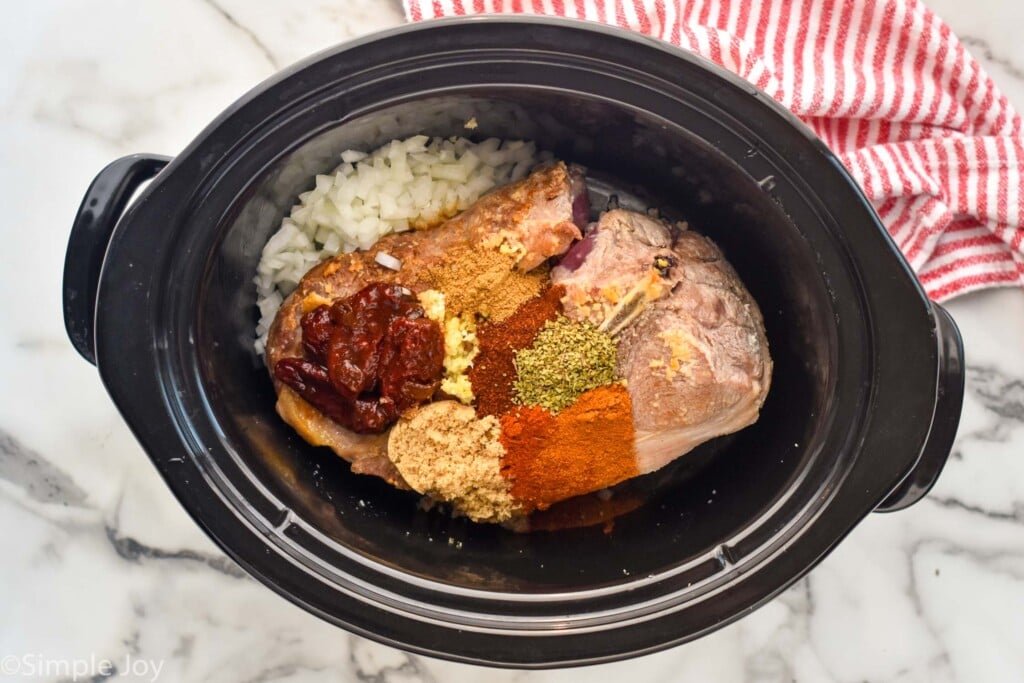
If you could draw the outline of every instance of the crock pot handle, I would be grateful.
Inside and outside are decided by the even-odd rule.
[[[90,363],[95,364],[94,327],[96,296],[101,267],[114,228],[132,196],[141,184],[157,175],[171,159],[163,156],[136,154],[117,159],[100,171],[87,190],[74,221],[68,242],[63,277],[63,306],[66,331],[76,350]]]
[[[938,304],[932,303],[939,346],[939,365],[937,398],[930,431],[917,464],[905,478],[875,510],[879,512],[890,512],[905,509],[922,499],[936,482],[951,451],[959,423],[965,387],[964,349],[961,335],[951,316]]]

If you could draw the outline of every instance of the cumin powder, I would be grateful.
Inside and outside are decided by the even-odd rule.
[[[524,303],[538,295],[547,277],[547,267],[538,267],[527,273],[522,273],[515,269],[516,255],[502,253],[496,249],[482,248],[478,245],[453,248],[442,261],[426,268],[426,279],[432,287],[444,293],[448,310],[455,315],[479,315],[495,322],[505,320]]]

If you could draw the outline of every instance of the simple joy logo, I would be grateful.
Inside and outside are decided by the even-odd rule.
[[[23,677],[28,678],[55,677],[76,682],[100,678],[107,680],[121,678],[127,681],[144,681],[155,682],[159,677],[164,665],[164,660],[151,660],[133,657],[129,653],[120,659],[103,658],[92,655],[86,658],[57,658],[31,653],[20,655],[8,655],[0,659],[0,672],[5,677]]]

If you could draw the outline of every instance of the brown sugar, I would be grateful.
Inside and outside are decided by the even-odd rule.
[[[498,522],[508,520],[518,510],[509,492],[509,483],[499,472],[504,451],[499,439],[500,424],[494,416],[478,419],[473,408],[454,401],[438,401],[409,412],[392,429],[388,443],[388,455],[409,486],[418,492],[451,503],[457,511],[476,521]]]

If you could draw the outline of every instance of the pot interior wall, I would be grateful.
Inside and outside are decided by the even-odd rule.
[[[469,90],[428,100],[401,102],[310,136],[299,148],[288,150],[239,199],[207,267],[198,310],[202,380],[225,435],[254,477],[300,519],[324,536],[385,565],[429,579],[488,590],[543,591],[582,590],[661,572],[712,555],[722,544],[732,544],[752,524],[785,507],[795,511],[814,495],[832,465],[815,440],[830,419],[835,379],[836,336],[829,293],[814,256],[798,228],[756,181],[716,149],[721,141],[703,142],[682,127],[612,102],[522,88],[507,91],[490,88],[486,93]],[[758,423],[734,435],[713,440],[661,471],[622,485],[613,500],[642,500],[640,507],[616,518],[613,525],[519,534],[421,509],[417,495],[395,490],[375,478],[350,474],[347,464],[328,451],[308,446],[275,415],[273,391],[266,370],[251,348],[256,316],[253,278],[262,246],[300,193],[310,188],[315,174],[330,171],[346,148],[370,149],[391,139],[419,133],[531,139],[560,158],[588,166],[595,198],[610,191],[660,209],[717,241],[764,312],[775,372],[771,391]],[[463,125],[475,117],[475,130]]]

